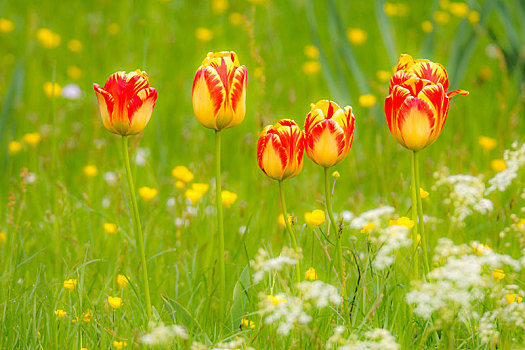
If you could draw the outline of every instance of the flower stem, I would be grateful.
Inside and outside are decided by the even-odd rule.
[[[290,236],[296,253],[298,253],[298,250],[297,241],[293,230],[288,219],[288,215],[287,212],[282,180],[280,180],[279,183],[280,196],[281,202],[282,212],[285,223],[285,225]],[[301,281],[301,273],[300,262],[298,260],[296,271],[296,275],[297,283],[298,285]]]
[[[326,207],[333,232],[337,240],[336,247],[338,258],[338,264],[339,274],[341,281],[342,291],[344,296],[346,295],[345,290],[345,279],[343,265],[343,251],[342,247],[341,238],[337,228],[336,222],[333,215],[331,193],[329,182],[329,168],[324,168],[325,191],[326,203]]]
[[[145,254],[144,239],[141,224],[136,197],[134,184],[131,171],[128,147],[128,136],[122,136],[122,148],[125,165],[131,200],[132,216],[133,221],[135,228],[135,233],[136,245],[139,252],[142,266],[143,276],[143,285],[145,296],[146,308],[146,312],[148,320],[149,321],[152,312],[149,285],[146,256]]]
[[[415,183],[417,198],[417,210],[419,219],[418,224],[419,231],[421,239],[421,248],[422,248],[425,272],[429,272],[429,268],[427,256],[426,245],[426,238],[424,228],[424,217],[423,213],[421,195],[420,188],[419,167],[419,163],[418,154],[415,150],[414,153],[415,178]]]
[[[224,239],[223,216],[222,200],[221,179],[221,131],[216,129],[215,134],[216,168],[216,174],[215,178],[216,182],[216,202],[218,234],[219,248],[219,267],[220,299],[220,312],[222,318],[224,316],[225,304],[226,303],[225,296],[225,273],[224,250]]]
[[[413,251],[414,256],[414,260],[413,267],[414,265],[413,274],[415,279],[417,279],[419,275],[419,260],[418,247],[419,245],[417,235],[418,237],[418,223],[417,204],[417,200],[418,196],[417,193],[419,189],[416,184],[416,170],[417,152],[413,150],[412,155],[411,169],[412,171],[411,187],[412,213],[412,219],[414,222],[414,227],[412,231]]]

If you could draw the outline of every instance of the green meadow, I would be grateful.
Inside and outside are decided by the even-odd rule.
[[[225,0],[77,1],[2,1],[0,9],[0,349],[131,349],[136,348],[199,349],[523,349],[525,337],[525,6],[521,0],[346,1],[334,0]],[[304,154],[302,172],[282,182],[291,226],[297,240],[297,251],[284,224],[278,182],[266,176],[257,163],[257,143],[264,126],[292,118],[302,129],[313,102],[333,99],[340,107],[351,106],[356,123],[352,146],[344,161],[329,169],[329,185],[337,229],[331,226],[327,210],[323,169]],[[452,98],[443,130],[436,142],[418,152],[423,235],[412,213],[411,152],[396,142],[385,120],[384,102],[389,94],[389,83],[401,53],[441,63],[448,73],[450,90],[469,90],[469,95]],[[246,113],[241,125],[222,130],[221,179],[223,211],[224,231],[225,295],[221,297],[214,130],[203,127],[195,118],[191,91],[195,74],[208,52],[234,51],[247,70]],[[145,70],[158,96],[150,121],[141,133],[128,137],[131,166],[144,239],[152,307],[151,318],[146,307],[142,262],[137,244],[121,139],[104,128],[93,84],[103,85],[113,72]],[[338,264],[342,250],[342,272]]]

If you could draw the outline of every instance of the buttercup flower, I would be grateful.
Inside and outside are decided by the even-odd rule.
[[[64,318],[67,314],[67,312],[61,309],[58,309],[54,311],[55,316],[59,319]]]
[[[258,164],[262,171],[268,176],[276,180],[282,180],[296,176],[302,170],[303,164],[304,138],[303,132],[294,120],[285,119],[278,122],[274,125],[267,126],[262,132],[259,138],[257,146],[257,158]]]
[[[245,104],[246,94],[247,70],[245,66],[240,66],[236,53],[232,51],[226,52],[210,52],[201,64],[196,73],[193,84],[192,93],[193,106],[195,115],[198,121],[204,126],[211,129],[220,130],[233,127],[241,123],[244,119],[246,108]]]
[[[284,219],[284,215],[282,214],[281,213],[278,217],[278,222],[280,226],[284,228],[286,225]],[[293,220],[292,216],[289,214],[287,215],[288,221],[291,225],[293,221]]]
[[[185,197],[190,200],[193,205],[194,205],[198,202],[205,192],[199,191],[200,190],[191,189],[187,189],[185,192]]]
[[[501,172],[506,169],[507,169],[507,166],[505,160],[501,159],[495,159],[491,161],[491,166],[493,170],[497,172]]]
[[[325,223],[325,212],[322,210],[317,209],[310,212],[308,212],[304,215],[306,223],[307,223],[314,226],[319,226]]]
[[[369,233],[375,229],[376,225],[373,223],[369,223],[365,225],[364,225],[361,230],[360,232],[363,233]]]
[[[20,142],[16,141],[11,141],[8,145],[8,151],[10,155],[13,155],[18,153],[22,150],[23,146]]]
[[[120,297],[116,297],[108,296],[107,299],[108,304],[113,308],[120,308],[122,304],[122,300]]]
[[[98,174],[98,170],[96,166],[92,165],[86,165],[83,170],[85,175],[89,177],[94,177]]]
[[[494,269],[492,272],[493,278],[497,281],[499,281],[503,279],[505,275],[504,271],[501,269]]]
[[[133,135],[142,131],[148,123],[157,99],[157,90],[149,86],[149,79],[147,73],[138,71],[128,73],[124,72],[118,72],[111,75],[106,82],[102,89],[96,82],[93,86],[96,93],[104,127],[115,134],[124,135]]]
[[[37,132],[33,133],[28,133],[24,135],[22,139],[24,143],[34,147],[35,146],[39,144],[42,138],[40,134]]]
[[[193,183],[191,188],[194,190],[199,192],[203,194],[207,192],[209,188],[209,184],[205,183]]]
[[[485,151],[489,151],[493,149],[497,146],[497,140],[493,138],[485,136],[480,136],[478,140],[479,140],[479,143],[481,146]]]
[[[335,165],[344,160],[348,153],[352,144],[355,126],[355,118],[352,112],[352,108],[349,105],[342,109],[334,102],[325,100],[321,100],[316,103],[311,105],[311,110],[306,118],[304,130],[305,138],[305,146],[307,155],[312,161],[321,166],[327,168]]]
[[[119,230],[118,226],[113,223],[104,223],[104,230],[109,234],[116,234]]]
[[[90,321],[92,317],[92,315],[90,311],[87,311],[83,316],[83,318],[82,318],[84,322],[90,322]]]
[[[254,321],[253,321],[243,318],[241,322],[241,325],[246,328],[254,329],[256,327]]]
[[[0,232],[0,244],[5,244],[7,241],[7,234],[4,232]]]
[[[0,18],[0,33],[8,33],[14,30],[15,28],[15,23],[10,20],[4,18]]]
[[[523,300],[524,299],[520,296],[514,293],[510,294],[506,294],[506,299],[509,305],[510,304],[517,303],[521,303]]]
[[[386,120],[390,131],[398,143],[411,150],[418,151],[434,143],[439,136],[443,128],[448,112],[450,98],[457,94],[468,95],[467,91],[461,90],[447,91],[449,83],[447,73],[443,66],[425,59],[414,60],[410,55],[403,54],[399,59],[395,74],[391,78],[389,89],[389,94],[385,101],[385,110]]]
[[[177,179],[186,182],[190,182],[193,180],[194,176],[192,172],[186,167],[181,165],[175,167],[172,171],[172,175]]]
[[[313,281],[317,279],[317,275],[315,269],[312,267],[310,267],[305,273],[304,275],[305,279]]]
[[[128,345],[127,342],[123,341],[119,341],[115,340],[112,343],[112,344],[114,348],[119,350],[122,349]]]
[[[48,98],[57,97],[61,96],[61,92],[62,90],[61,86],[57,83],[50,82],[46,82],[45,84],[44,82],[43,89],[45,94]]]
[[[116,278],[117,283],[120,288],[122,288],[128,285],[129,283],[129,278],[126,276],[122,274],[118,274]]]
[[[404,216],[397,219],[389,221],[389,226],[403,226],[409,229],[411,229],[414,227],[415,223],[414,221],[407,217]]]
[[[77,283],[77,280],[75,279],[68,279],[63,282],[63,286],[64,288],[70,290],[68,291],[73,291]]]
[[[140,196],[147,202],[151,200],[158,195],[158,190],[156,189],[145,186],[144,186],[138,189],[138,191]]]
[[[429,192],[425,190],[422,188],[420,188],[420,195],[422,199],[427,198],[429,196]]]
[[[238,196],[237,194],[229,191],[223,190],[222,193],[222,202],[225,207],[228,208],[237,200]]]

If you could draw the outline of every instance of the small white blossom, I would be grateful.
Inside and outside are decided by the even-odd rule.
[[[385,206],[366,211],[362,213],[357,217],[354,218],[350,223],[350,227],[354,229],[362,229],[366,225],[370,223],[375,223],[373,224],[379,225],[382,217],[390,215],[394,213],[395,209],[390,206]]]
[[[81,98],[82,96],[82,92],[80,88],[77,84],[68,84],[62,88],[61,93],[62,97],[63,97],[70,100],[76,100]]]
[[[312,282],[308,281],[304,281],[299,284],[299,288],[302,292],[303,300],[310,300],[314,301],[317,308],[323,308],[329,306],[330,304],[339,305],[341,302],[341,296],[337,288],[332,285],[331,285],[318,280]]]

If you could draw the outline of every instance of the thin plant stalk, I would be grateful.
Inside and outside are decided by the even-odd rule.
[[[216,167],[216,174],[215,178],[216,182],[216,199],[217,221],[218,231],[219,253],[219,267],[220,299],[220,312],[223,316],[226,302],[225,297],[225,272],[224,249],[224,239],[223,216],[222,200],[221,179],[221,131],[216,129],[215,134]]]
[[[137,249],[138,249],[141,261],[143,274],[143,285],[145,296],[146,308],[146,312],[148,320],[151,319],[152,311],[148,276],[146,256],[145,253],[144,240],[136,197],[135,188],[132,175],[128,147],[128,136],[122,136],[122,145],[123,157],[125,165],[131,200],[132,216],[135,229],[135,237]]]
[[[327,210],[332,230],[337,240],[336,247],[338,258],[338,266],[339,274],[341,279],[341,283],[343,295],[346,295],[345,290],[345,278],[343,264],[343,252],[340,234],[339,234],[334,216],[333,214],[332,205],[331,193],[329,181],[329,168],[324,168],[325,191],[326,203],[326,210]]]
[[[426,238],[424,228],[424,219],[422,205],[420,185],[419,168],[419,160],[418,153],[414,150],[415,182],[417,202],[417,210],[419,219],[417,223],[421,239],[421,248],[422,248],[425,272],[429,272],[429,268],[427,256],[426,245]]]
[[[419,274],[419,259],[418,248],[419,244],[418,239],[418,224],[417,201],[418,196],[417,193],[419,189],[416,183],[416,170],[417,152],[413,150],[412,155],[412,160],[411,165],[412,175],[411,182],[412,218],[414,225],[412,232],[413,252],[414,255],[413,272],[415,278],[418,278]]]
[[[285,197],[283,187],[283,182],[281,179],[279,182],[279,186],[281,205],[282,210],[283,218],[285,222],[285,225],[290,236],[296,253],[298,253],[298,247],[296,238],[293,230],[288,219],[288,215],[286,207]],[[298,260],[296,271],[296,275],[297,283],[298,285],[301,281],[301,273],[300,262]]]

